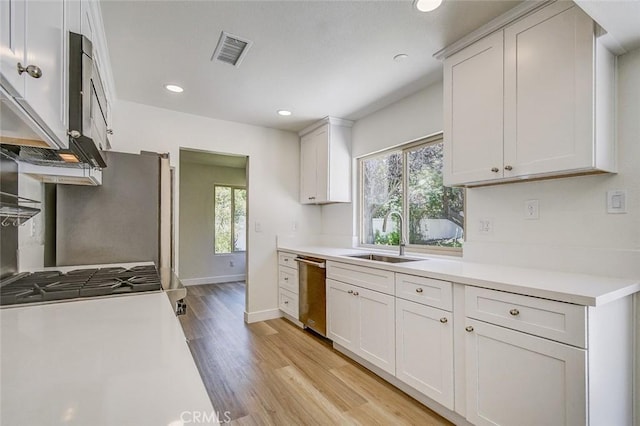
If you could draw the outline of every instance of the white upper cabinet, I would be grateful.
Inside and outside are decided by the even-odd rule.
[[[578,174],[616,171],[615,135],[614,131],[615,57],[599,43],[597,26],[581,9],[569,2],[555,2],[524,17],[446,58],[444,63],[445,145],[445,185],[480,185],[504,181]]]
[[[444,65],[444,83],[445,91],[444,102],[445,120],[444,145],[445,169],[447,184],[478,181],[502,177],[503,133],[503,33],[497,32],[483,39],[447,59]]]
[[[301,169],[300,190],[300,203],[305,204],[319,204],[351,201],[351,156],[350,152],[351,138],[351,122],[328,117],[300,132],[300,165]]]
[[[2,56],[1,64],[2,102],[32,127],[35,132],[41,137],[42,141],[32,141],[34,145],[54,147],[68,147],[68,139],[66,135],[67,110],[66,106],[67,76],[67,32],[65,14],[66,3],[62,0],[37,1],[15,0],[0,1],[1,42]],[[20,138],[20,135],[11,134],[10,126],[2,126],[2,141],[12,142],[11,138]]]

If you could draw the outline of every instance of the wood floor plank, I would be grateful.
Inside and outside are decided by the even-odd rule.
[[[447,421],[372,373],[333,349],[331,342],[298,327],[283,318],[250,324],[244,323],[244,283],[233,283],[189,286],[187,299],[188,309],[187,314],[179,317],[197,366],[214,407],[220,413],[227,412],[235,425],[377,425],[451,425]]]

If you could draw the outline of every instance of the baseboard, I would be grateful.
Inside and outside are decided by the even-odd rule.
[[[274,319],[281,318],[283,314],[280,309],[272,309],[254,312],[247,312],[245,311],[244,315],[244,319],[246,323],[251,323],[269,320]]]
[[[245,274],[238,274],[236,275],[231,275],[217,276],[211,277],[197,278],[181,279],[182,284],[186,286],[208,284],[215,284],[240,281],[245,281]]]
[[[342,353],[380,377],[441,416],[458,426],[473,426],[466,418],[435,401],[408,385],[398,379],[394,376],[376,366],[337,343],[333,342],[333,348]]]

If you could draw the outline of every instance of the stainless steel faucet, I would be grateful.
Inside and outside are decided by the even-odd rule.
[[[406,241],[403,232],[403,228],[404,228],[403,224],[404,220],[402,214],[396,211],[390,211],[384,218],[383,222],[382,231],[386,233],[387,222],[389,217],[394,214],[397,215],[400,221],[399,234],[399,240],[400,238],[399,247],[399,255],[404,257],[405,251]]]

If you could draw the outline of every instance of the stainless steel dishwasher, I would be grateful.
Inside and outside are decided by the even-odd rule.
[[[326,288],[325,284],[326,272],[326,267],[325,260],[316,258],[299,256],[295,259],[299,265],[299,319],[305,326],[326,337]]]

